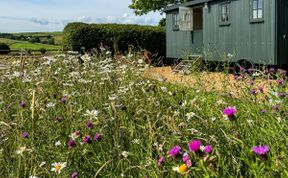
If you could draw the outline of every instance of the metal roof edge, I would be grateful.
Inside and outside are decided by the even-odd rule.
[[[164,13],[171,11],[179,9],[180,6],[186,7],[193,6],[201,4],[208,2],[217,1],[215,0],[192,0],[194,1],[190,1],[180,4],[178,4],[164,8],[163,12],[166,12]]]

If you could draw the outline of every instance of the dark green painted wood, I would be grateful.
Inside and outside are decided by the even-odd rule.
[[[258,23],[251,23],[250,18],[250,0],[233,0],[230,4],[230,26],[220,26],[219,21],[219,2],[211,4],[209,9],[204,10],[204,49],[211,51],[215,51],[213,60],[221,60],[221,54],[228,53],[235,54],[234,61],[243,58],[249,59],[256,63],[263,64],[276,64],[275,51],[275,0],[264,0],[264,22]]]
[[[198,53],[196,54],[202,53],[203,49],[203,32],[202,30],[192,31],[194,32],[186,31],[177,31],[173,30],[172,25],[172,14],[177,12],[166,13],[166,57],[171,58],[178,58],[183,57],[187,54],[191,54]]]
[[[281,43],[282,48],[278,48],[281,40],[279,38],[278,33],[280,33],[279,28],[281,28],[283,33],[288,33],[288,17],[287,0],[264,0],[264,22],[252,23],[250,19],[250,0],[230,0],[230,24],[225,26],[220,26],[219,9],[219,4],[226,1],[214,1],[209,3],[209,9],[203,9],[203,30],[201,35],[196,32],[188,32],[172,31],[172,17],[171,13],[175,13],[176,11],[166,12],[167,18],[167,57],[179,58],[187,51],[196,51],[199,53],[204,52],[198,50],[204,47],[204,51],[209,51],[213,54],[212,60],[219,60],[223,59],[223,54],[228,53],[235,54],[234,61],[243,58],[249,59],[256,63],[263,64],[269,64],[273,65],[287,63],[287,57],[285,57],[287,50],[288,43]],[[277,12],[277,14],[285,14],[285,18],[281,18],[283,22],[277,24],[278,29],[276,32],[276,1],[283,2],[285,6],[281,12]],[[277,59],[277,54],[285,56]],[[285,22],[285,26],[283,30],[281,24]],[[196,40],[193,44],[191,39]],[[203,38],[203,47],[201,42]],[[280,6],[279,3],[277,9]]]
[[[277,64],[280,65],[288,65],[288,0],[277,0],[277,38]]]

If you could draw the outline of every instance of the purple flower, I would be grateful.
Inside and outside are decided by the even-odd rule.
[[[265,155],[269,152],[270,148],[268,146],[264,146],[260,145],[261,146],[254,146],[252,149],[252,151],[256,154],[260,156],[264,156]]]
[[[92,136],[88,135],[84,137],[83,140],[84,143],[90,143],[91,141],[91,137]]]
[[[159,166],[162,166],[163,162],[164,164],[165,158],[164,157],[160,157],[157,162],[158,167]]]
[[[76,145],[75,140],[71,139],[70,138],[68,145],[69,150],[70,149]]]
[[[270,68],[269,71],[270,73],[274,73],[276,70],[274,68]]]
[[[228,107],[223,110],[223,114],[228,116],[229,117],[235,116],[234,115],[237,111],[235,107]]]
[[[184,153],[183,156],[182,161],[183,159],[184,164],[185,163],[189,160],[190,160],[188,153]]]
[[[257,93],[257,91],[255,89],[251,89],[250,92],[252,95],[256,95]]]
[[[254,85],[254,80],[250,80],[249,83],[251,86]]]
[[[267,112],[267,110],[263,109],[262,108],[261,113],[263,113],[263,114]]]
[[[253,73],[254,71],[254,69],[253,68],[249,68],[247,71],[250,73]]]
[[[261,93],[264,93],[264,88],[261,86],[259,86],[258,89]]]
[[[203,151],[206,153],[208,153],[208,154],[212,152],[212,146],[210,145],[206,145],[208,146],[205,146]]]
[[[278,93],[278,95],[280,98],[284,98],[286,95],[286,93],[285,92],[282,92]]]
[[[60,102],[65,103],[67,102],[67,96],[63,96],[62,98],[61,96]]]
[[[93,125],[93,124],[90,120],[86,125],[86,126],[88,129],[92,129]]]
[[[199,140],[192,140],[189,144],[189,149],[191,152],[195,152],[199,151],[199,150],[201,146],[201,141]]]
[[[169,156],[173,157],[178,155],[179,153],[180,155],[181,147],[177,145],[175,146],[170,150],[168,152]]]
[[[29,136],[30,135],[26,132],[23,132],[21,135],[22,138],[28,138]]]
[[[280,85],[283,85],[284,80],[280,79],[278,81],[277,79],[277,83]]]
[[[192,166],[192,164],[191,160],[187,160],[185,163],[188,168]]]
[[[94,137],[94,141],[100,141],[102,139],[102,135],[100,134],[96,134]]]
[[[19,106],[23,108],[27,105],[26,104],[24,101],[19,101]]]
[[[276,111],[280,110],[279,109],[279,107],[280,106],[277,105],[273,106],[273,110]]]
[[[73,172],[71,176],[71,178],[75,178],[78,177],[78,173],[77,172]]]

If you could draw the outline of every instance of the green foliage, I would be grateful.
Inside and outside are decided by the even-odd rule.
[[[134,10],[135,14],[140,15],[147,14],[148,12],[155,11],[162,11],[164,7],[165,7],[169,4],[174,4],[178,2],[177,0],[132,0],[132,4],[129,7]],[[188,0],[180,0],[180,2],[184,2]]]
[[[164,55],[165,51],[165,34],[164,29],[160,27],[146,26],[135,25],[113,24],[96,24],[74,23],[69,23],[64,29],[64,48],[70,50],[78,50],[82,47],[85,47],[87,49],[95,48],[99,47],[100,43],[104,44],[115,50],[116,46],[122,52],[128,51],[128,46],[131,45],[135,47],[144,48],[153,53],[157,53],[160,55]]]
[[[269,93],[259,93],[257,97],[252,95],[243,89],[243,97],[236,98],[231,96],[231,91],[218,93],[214,91],[208,92],[205,88],[206,83],[201,83],[188,87],[150,80],[143,78],[144,64],[138,60],[141,56],[134,55],[117,61],[103,55],[92,57],[80,67],[76,56],[64,56],[25,60],[25,74],[21,77],[21,69],[14,63],[21,63],[19,58],[6,60],[7,69],[0,71],[0,176],[4,178],[26,178],[31,176],[44,177],[56,177],[60,178],[71,177],[72,172],[77,171],[79,177],[88,178],[92,177],[115,178],[123,177],[176,178],[188,178],[217,177],[221,178],[248,177],[276,178],[287,177],[287,167],[288,163],[287,146],[288,141],[287,96],[279,100],[276,94],[274,101],[280,109],[276,111],[272,108]],[[186,174],[182,176],[177,172],[173,171],[172,167],[183,164],[182,155],[174,157],[168,157],[167,152],[176,145],[182,146],[182,153],[188,152],[193,165]],[[195,139],[201,140],[203,145],[211,144],[214,150],[208,155],[189,151],[187,143]],[[228,106],[235,106],[237,110],[235,120],[230,121],[223,119],[222,110]],[[256,156],[250,149],[256,145],[268,145],[271,149],[265,157]],[[59,174],[51,171],[52,163],[56,162],[67,162],[67,166]],[[277,92],[288,91],[287,80],[280,85],[272,81],[270,87],[274,87]],[[102,140],[83,143],[82,139],[88,135],[94,137],[98,133],[102,134]],[[164,156],[165,160],[161,167],[157,165],[157,158]],[[253,87],[248,84],[251,79],[248,75],[242,82],[249,87]],[[75,141],[75,145],[69,149],[68,144],[72,136]],[[97,117],[92,117],[89,111],[94,110],[99,111]],[[94,123],[92,128],[85,127],[88,122]],[[28,138],[21,137],[25,131],[29,134]],[[71,134],[79,130],[81,137]],[[267,111],[261,114],[262,109]],[[225,82],[218,85],[226,85]]]
[[[166,25],[166,18],[163,18],[159,21],[158,26],[163,27],[167,26]]]
[[[10,53],[10,48],[7,44],[3,43],[0,43],[0,54],[6,54]]]
[[[43,56],[47,51],[45,48],[41,48],[40,51]]]

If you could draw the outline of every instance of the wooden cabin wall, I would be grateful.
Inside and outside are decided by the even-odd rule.
[[[256,63],[265,64],[276,64],[276,52],[275,45],[276,47],[275,32],[276,27],[275,16],[275,0],[264,0],[264,21],[259,23],[251,23],[250,18],[250,0],[232,0],[230,4],[230,25],[226,26],[220,26],[219,7],[219,3],[210,4],[208,9],[204,9],[204,33],[203,31],[204,48],[210,51],[214,51],[214,60],[220,60],[219,54],[227,53],[236,54],[234,60],[245,58],[250,59]]]

